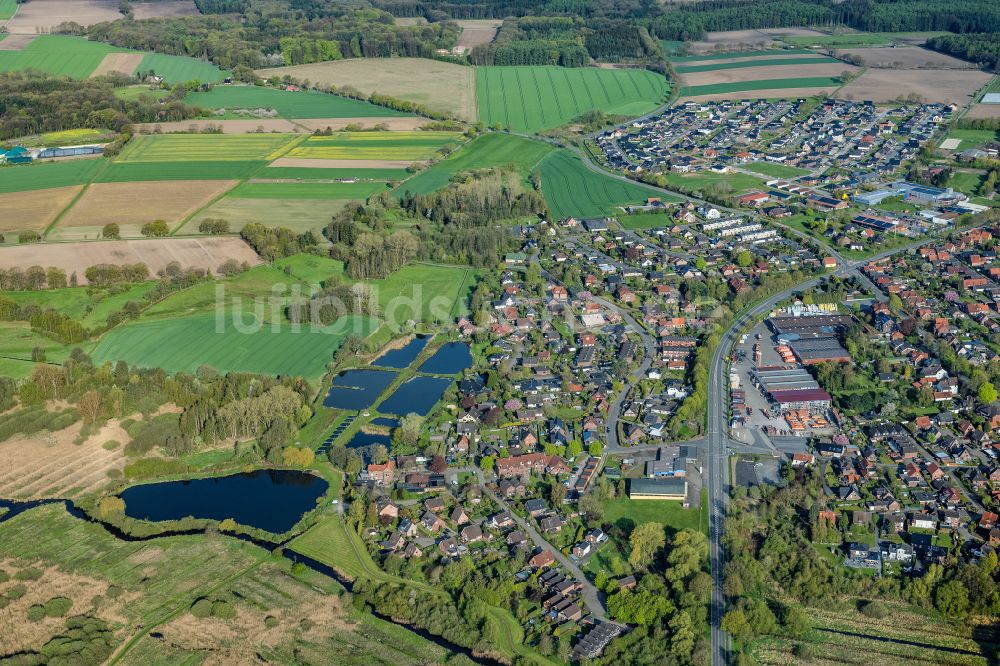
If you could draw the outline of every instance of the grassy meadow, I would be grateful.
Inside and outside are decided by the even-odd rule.
[[[326,329],[313,331],[306,327],[299,330],[284,322],[256,324],[248,303],[243,318],[224,312],[221,323],[217,314],[200,315],[131,323],[114,329],[101,338],[92,355],[96,363],[123,360],[134,366],[162,368],[168,372],[193,372],[202,365],[208,365],[222,372],[241,371],[275,375],[298,375],[314,381],[322,375],[336,350],[347,336],[352,334],[364,338],[379,326],[376,320],[363,317],[343,317]]]
[[[315,91],[287,92],[279,89],[256,86],[216,86],[210,91],[189,93],[185,98],[185,103],[211,109],[248,109],[267,108],[274,109],[281,117],[305,119],[339,118],[394,117],[413,115],[360,101]]]
[[[308,182],[296,183],[251,182],[240,184],[228,194],[234,198],[257,199],[316,200],[362,200],[375,193],[385,189],[385,183],[363,181],[355,183],[312,183]]]
[[[542,184],[542,191],[554,218],[559,219],[571,216],[578,218],[598,217],[617,213],[619,207],[626,205],[644,204],[647,198],[657,197],[665,201],[672,199],[669,195],[637,183],[621,180],[589,170],[578,157],[566,150],[557,150],[543,159],[539,166]]]
[[[168,55],[156,53],[147,53],[136,69],[136,73],[143,73],[152,72],[164,78],[164,81],[170,84],[187,82],[195,80],[204,83],[217,83],[222,81],[230,74],[207,61],[189,57]]]
[[[518,131],[533,132],[570,123],[587,111],[596,109],[610,114],[636,116],[652,111],[664,101],[670,85],[664,77],[645,70],[620,70],[589,68],[565,68],[552,66],[477,67],[477,87],[480,120],[488,125],[496,124]]]
[[[737,92],[750,92],[762,90],[773,90],[824,87],[835,89],[841,87],[842,83],[838,78],[830,77],[805,77],[801,78],[769,79],[692,86],[682,87],[681,96],[694,96],[718,94]]]
[[[461,172],[487,168],[512,166],[526,177],[548,153],[555,149],[546,143],[508,134],[492,133],[480,136],[467,144],[447,158],[437,163],[400,186],[399,191],[408,191],[413,193],[426,194],[445,187],[454,175]]]
[[[458,143],[463,135],[453,132],[421,131],[397,131],[395,132],[338,132],[330,136],[318,136],[310,137],[288,153],[287,157],[297,159],[358,160],[419,161],[431,158],[437,150],[450,143]]]

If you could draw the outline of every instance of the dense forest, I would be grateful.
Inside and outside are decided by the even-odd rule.
[[[940,52],[983,65],[996,71],[1000,71],[1000,33],[990,33],[986,34],[946,35],[931,38],[927,42],[928,47]]]
[[[171,92],[161,103],[151,98],[123,100],[114,94],[115,87],[131,83],[131,79],[124,77],[101,78],[78,80],[52,77],[41,72],[0,72],[0,141],[38,133],[85,127],[107,128],[117,131],[131,122],[162,122],[188,119],[200,115],[200,110],[186,105],[181,101],[186,92],[181,88]]]

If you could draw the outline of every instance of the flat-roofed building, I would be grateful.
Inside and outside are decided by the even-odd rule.
[[[849,353],[844,349],[836,338],[829,337],[825,338],[810,338],[794,340],[788,343],[791,350],[802,365],[812,365],[827,362],[850,362],[851,358]]]
[[[687,492],[687,482],[684,478],[676,477],[666,477],[668,478],[645,479],[633,479],[629,481],[628,495],[630,499],[637,500],[649,499],[654,500],[685,500]]]

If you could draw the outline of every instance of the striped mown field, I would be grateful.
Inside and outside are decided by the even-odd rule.
[[[477,93],[480,120],[488,125],[498,124],[513,130],[531,132],[560,126],[571,122],[587,111],[596,109],[615,115],[638,116],[653,110],[664,101],[669,85],[664,77],[649,71],[632,69],[565,68],[553,66],[504,66],[477,68]]]
[[[116,159],[116,162],[177,162],[273,160],[298,136],[285,134],[262,134],[228,135],[173,134],[169,135],[146,135],[135,137]]]

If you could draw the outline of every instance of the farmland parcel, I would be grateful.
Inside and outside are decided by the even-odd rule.
[[[544,159],[539,166],[543,193],[552,214],[556,218],[572,217],[581,218],[597,217],[617,213],[620,206],[641,204],[651,197],[669,200],[670,196],[643,185],[618,179],[591,171],[577,157],[567,150],[558,150]]]
[[[332,118],[396,117],[408,117],[413,115],[352,99],[315,91],[303,91],[293,92],[257,86],[220,86],[206,92],[191,92],[185,98],[185,103],[210,109],[273,109],[283,118],[305,119]]]
[[[103,337],[92,354],[96,362],[123,360],[134,366],[162,368],[168,372],[192,372],[205,364],[223,372],[240,371],[277,375],[298,375],[315,381],[322,375],[336,350],[349,334],[364,338],[378,327],[377,320],[361,317],[343,317],[322,332],[312,331],[306,326],[297,331],[289,324],[264,323],[258,328],[252,324],[249,311],[239,324],[224,316],[221,331],[215,314],[151,321],[141,321],[116,328]]]
[[[418,58],[352,58],[338,61],[259,70],[258,74],[265,78],[288,75],[298,80],[308,79],[311,83],[339,87],[349,86],[367,95],[375,92],[418,104],[440,113],[449,113],[462,120],[473,121],[477,120],[475,69],[441,61]]]
[[[653,110],[663,101],[669,86],[664,77],[645,70],[619,70],[588,68],[569,69],[551,66],[485,67],[476,69],[480,120],[488,125],[498,124],[515,130],[532,132],[568,124],[588,110],[599,110],[615,115],[638,116]]]

